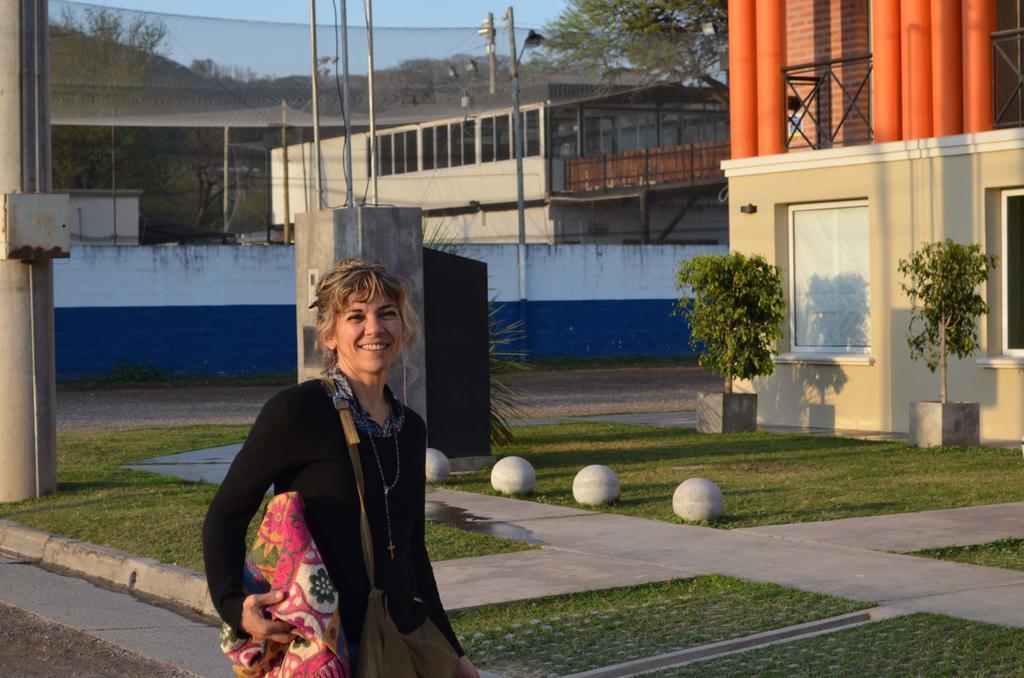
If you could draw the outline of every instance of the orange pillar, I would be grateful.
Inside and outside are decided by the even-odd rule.
[[[918,139],[932,136],[933,127],[932,108],[931,30],[930,11],[930,0],[901,0],[901,51],[902,133],[905,140]]]
[[[931,37],[933,135],[940,136],[959,134],[963,132],[963,84],[962,39],[962,13],[961,0],[931,0],[931,17],[932,33]]]
[[[782,70],[785,60],[785,0],[756,0],[756,39],[758,143],[758,155],[768,155],[782,153],[784,149],[785,113]]]
[[[888,0],[872,4],[872,43],[874,91],[874,141],[880,143],[900,140],[902,136],[901,101],[901,25],[899,0]]]
[[[963,0],[963,93],[964,131],[970,133],[993,129],[993,100],[992,84],[993,70],[991,40],[990,35],[995,29],[996,20],[995,11],[995,0]]]
[[[731,158],[749,157],[758,155],[757,100],[756,34],[755,0],[728,0],[729,75],[731,152]]]

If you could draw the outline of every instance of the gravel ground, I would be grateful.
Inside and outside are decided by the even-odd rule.
[[[664,412],[696,410],[698,392],[722,387],[722,380],[699,367],[603,369],[568,371],[541,371],[519,375],[509,379],[509,383],[522,390],[524,403],[523,414],[528,417],[578,416],[643,412]]]
[[[283,387],[276,386],[240,386],[236,387],[185,387],[179,388],[72,390],[57,390],[57,429],[62,432],[180,426],[190,424],[251,424],[265,401]]]
[[[722,381],[697,366],[667,368],[598,369],[571,371],[540,371],[513,376],[508,381],[523,393],[523,416],[537,418],[642,412],[659,412],[695,410],[697,391],[720,387]],[[282,387],[276,386],[240,386],[236,387],[196,387],[137,389],[59,390],[57,395],[59,432],[179,426],[189,424],[247,424],[253,421],[263,403]]]
[[[152,678],[186,678],[194,675],[160,662],[150,660],[77,630],[47,621],[36,615],[0,603],[0,675],[30,678],[48,678],[55,676],[82,678],[117,676],[146,676]]]

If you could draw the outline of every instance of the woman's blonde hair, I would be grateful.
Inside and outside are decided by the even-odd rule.
[[[333,334],[336,318],[352,301],[365,302],[380,294],[396,304],[404,328],[401,350],[417,341],[420,331],[420,323],[411,302],[410,288],[404,279],[389,272],[382,263],[356,258],[346,258],[339,262],[321,278],[317,285],[314,306],[316,310],[316,346],[324,356],[323,372],[327,372],[338,364],[336,351],[328,348],[326,341]]]

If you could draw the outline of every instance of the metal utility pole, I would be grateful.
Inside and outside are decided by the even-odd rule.
[[[287,119],[287,104],[285,100],[282,100],[282,119],[281,136],[283,163],[283,207],[284,211],[283,226],[283,244],[290,244],[290,222],[291,218],[290,205],[290,192],[289,169]]]
[[[352,164],[350,111],[349,106],[350,99],[349,88],[349,60],[347,14],[347,0],[341,0],[340,5],[341,26],[342,34],[341,38],[342,58],[342,108],[345,139],[343,150],[343,159],[345,174],[346,190],[345,207],[354,207]]]
[[[477,34],[485,37],[487,41],[487,48],[489,71],[489,92],[491,95],[495,94],[496,88],[496,60],[495,37],[495,30],[493,13],[489,12],[484,20],[480,21],[485,27],[477,30]]]
[[[518,286],[520,313],[520,320],[525,323],[526,313],[526,237],[523,157],[523,129],[520,105],[519,60],[516,44],[513,8],[509,7],[505,16],[509,36],[511,60],[511,72],[513,84],[514,150],[516,165],[517,199],[518,233]]]
[[[318,75],[319,62],[316,32],[317,28],[316,19],[315,0],[310,0],[311,57],[312,61],[312,106],[314,141],[313,155],[315,182],[317,201],[317,210],[323,209],[325,205],[322,182],[321,167],[320,120],[319,116]]]
[[[18,501],[53,491],[56,485],[55,362],[54,341],[53,260],[36,256],[22,260],[0,257],[0,431],[4,431],[0,448],[0,502]],[[48,71],[48,13],[46,0],[0,0],[0,111],[0,194],[49,193],[51,176]]]
[[[224,130],[223,155],[223,175],[222,198],[223,220],[223,232],[228,233],[229,217],[229,199],[228,195],[229,183],[229,127],[225,125]]]
[[[368,98],[369,120],[371,193],[371,205],[378,206],[378,168],[376,126],[375,119],[374,74],[373,23],[372,16],[372,0],[365,0],[365,17],[367,33],[368,67]]]

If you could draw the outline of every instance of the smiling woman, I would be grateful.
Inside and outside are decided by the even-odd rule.
[[[294,628],[269,614],[286,597],[283,591],[256,593],[243,588],[244,531],[271,484],[275,493],[298,492],[304,501],[304,519],[338,595],[342,629],[356,677],[383,675],[380,668],[360,667],[360,663],[388,662],[372,651],[379,646],[366,633],[377,628],[376,610],[382,595],[390,618],[400,633],[447,648],[452,668],[458,653],[458,677],[473,678],[479,674],[463,652],[442,606],[424,540],[424,515],[426,430],[422,418],[399,401],[386,384],[389,369],[418,334],[420,326],[410,303],[408,285],[376,262],[346,258],[323,276],[316,289],[317,345],[326,354],[323,379],[311,380],[281,391],[266,403],[208,510],[203,537],[206,571],[212,600],[223,619],[239,637],[288,643]]]

